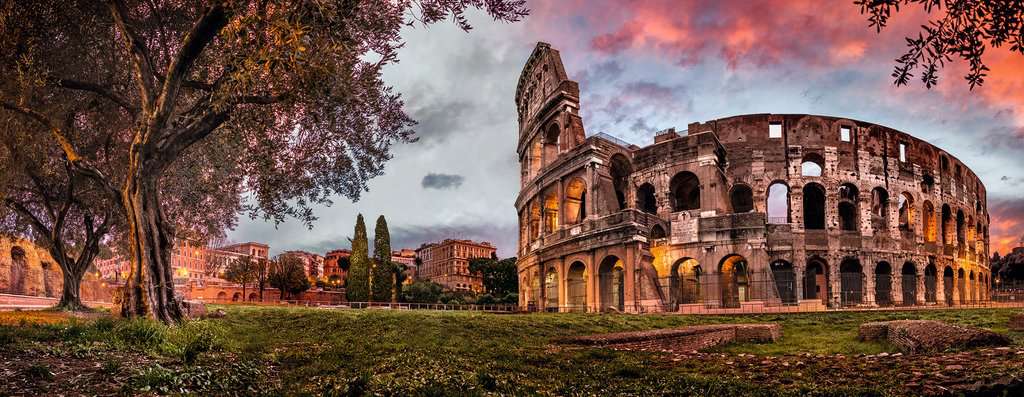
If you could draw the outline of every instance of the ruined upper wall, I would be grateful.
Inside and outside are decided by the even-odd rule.
[[[940,148],[908,134],[888,127],[862,121],[837,117],[799,114],[749,114],[690,124],[689,132],[714,131],[727,150],[730,173],[744,173],[749,171],[753,153],[763,156],[765,170],[781,180],[788,179],[792,170],[786,166],[796,153],[800,159],[812,153],[824,157],[826,148],[834,148],[836,152],[836,170],[831,170],[835,175],[855,177],[865,174],[872,174],[913,184],[921,184],[926,176],[934,180],[935,187],[944,193],[965,194],[980,202],[982,212],[987,214],[985,187],[975,173],[958,159]],[[781,123],[783,135],[779,138],[769,138],[770,123]],[[849,141],[842,140],[842,130],[849,127]],[[900,161],[900,144],[905,145],[905,161]]]

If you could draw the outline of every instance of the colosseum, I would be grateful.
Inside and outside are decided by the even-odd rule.
[[[640,147],[599,132],[587,137],[580,114],[579,83],[568,79],[557,50],[538,42],[521,73],[515,97],[518,112],[521,189],[516,202],[520,225],[518,270],[521,307],[526,309],[555,311],[708,312],[810,310],[851,307],[963,305],[987,301],[990,281],[985,187],[969,168],[945,151],[908,134],[883,126],[841,117],[794,114],[748,114],[689,124],[686,130],[666,129],[655,134],[652,145]]]

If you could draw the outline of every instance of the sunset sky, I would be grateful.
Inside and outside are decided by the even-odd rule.
[[[369,190],[356,204],[339,197],[332,207],[317,209],[318,220],[311,231],[297,221],[277,225],[246,219],[228,237],[237,241],[262,241],[271,245],[272,253],[295,248],[322,253],[330,249],[348,247],[356,214],[363,212],[372,235],[373,222],[380,213],[387,216],[394,248],[416,248],[420,243],[445,238],[487,239],[498,246],[500,256],[514,256],[517,236],[516,214],[513,203],[518,192],[519,168],[515,151],[517,131],[514,91],[520,71],[537,40],[547,42],[560,51],[570,78],[580,82],[582,114],[588,135],[602,131],[640,145],[651,144],[655,131],[671,127],[685,128],[688,123],[747,113],[807,113],[840,116],[889,126],[926,140],[958,157],[980,176],[988,191],[993,251],[1007,252],[1024,233],[1024,56],[990,48],[984,57],[991,70],[984,86],[971,91],[962,77],[967,67],[958,61],[941,73],[939,86],[929,91],[915,81],[910,87],[894,87],[890,76],[895,60],[905,49],[904,37],[916,33],[928,16],[916,8],[896,16],[879,35],[851,1],[746,1],[720,2],[559,0],[529,2],[531,16],[517,24],[495,23],[478,11],[470,17],[475,29],[466,34],[450,23],[406,28],[400,62],[386,70],[385,77],[405,99],[407,112],[417,121],[418,142],[397,147],[384,175],[371,181]]]

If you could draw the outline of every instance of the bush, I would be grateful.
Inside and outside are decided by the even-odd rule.
[[[153,349],[158,347],[165,341],[166,335],[166,327],[158,322],[147,319],[133,319],[120,323],[115,327],[114,334],[118,341],[129,347],[147,349]]]
[[[186,322],[179,327],[171,330],[168,336],[165,351],[172,355],[178,356],[184,363],[189,364],[193,363],[201,353],[222,348],[225,332],[215,323],[206,320],[196,321]]]
[[[443,289],[441,285],[428,281],[416,281],[402,289],[402,298],[403,302],[414,303],[438,303],[443,291]]]

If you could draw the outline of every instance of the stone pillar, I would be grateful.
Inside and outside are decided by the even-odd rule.
[[[944,266],[940,271],[938,263],[936,265],[937,271],[936,278],[936,304],[946,305],[945,286]]]
[[[925,296],[926,292],[925,281],[926,277],[925,275],[924,268],[919,265],[917,261],[915,261],[916,270],[917,274],[916,281],[916,300],[915,304],[922,305],[926,302]]]
[[[638,298],[636,293],[637,289],[635,276],[636,272],[636,263],[637,253],[635,248],[631,247],[631,243],[624,244],[625,258],[623,258],[623,291],[624,310],[634,312],[638,311]]]
[[[874,304],[872,305],[877,305],[875,294],[876,292],[874,273],[874,269],[876,265],[872,265],[870,264],[866,265],[862,263],[861,265],[862,271],[862,277],[864,277],[864,281],[863,285],[864,291],[864,302]]]
[[[586,178],[587,189],[585,207],[586,217],[591,220],[595,215],[595,206],[597,201],[595,185],[596,177],[596,163],[591,163],[587,165]]]
[[[595,252],[591,252],[591,260],[589,264],[587,264],[587,275],[586,279],[587,285],[587,304],[589,312],[599,311],[598,281],[597,274],[598,267],[597,260],[597,256]]]
[[[802,265],[795,264],[793,265],[794,277],[794,289],[796,298],[798,301],[804,299],[804,275],[806,266],[806,262]]]
[[[558,227],[555,229],[559,229],[566,225],[565,195],[564,186],[564,182],[563,178],[559,178],[557,184],[558,215],[557,219]]]
[[[891,270],[890,273],[890,300],[893,305],[897,305],[904,304],[903,298],[902,267],[898,267],[890,265]]]
[[[953,287],[952,291],[953,297],[953,305],[959,305],[963,302],[960,301],[960,292],[959,294],[960,287],[959,268],[954,266],[953,271]]]

